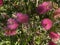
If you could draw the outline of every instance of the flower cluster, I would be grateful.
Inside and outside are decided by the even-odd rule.
[[[11,35],[15,35],[16,34],[16,30],[18,27],[20,22],[21,23],[27,23],[29,19],[28,15],[20,13],[16,13],[15,17],[16,15],[16,19],[14,16],[14,18],[10,18],[7,20],[7,24],[6,28],[8,28],[7,31],[5,29],[5,35],[10,36]]]
[[[14,35],[17,35],[18,33],[17,32],[18,29],[20,29],[20,25],[23,28],[21,32],[22,32],[22,34],[21,35],[23,34],[24,35],[26,33],[28,35],[27,37],[30,35],[30,36],[33,35],[32,33],[34,32],[34,36],[36,32],[32,31],[30,32],[30,30],[32,30],[32,29],[34,30],[37,29],[38,27],[37,25],[39,23],[39,26],[42,26],[38,28],[42,28],[42,30],[40,29],[40,32],[38,32],[41,35],[41,32],[43,34],[42,32],[44,31],[47,31],[45,33],[47,32],[46,36],[47,35],[47,37],[50,37],[48,38],[49,40],[48,40],[48,45],[57,45],[57,43],[55,43],[59,41],[60,38],[60,36],[57,31],[56,31],[53,29],[55,25],[55,23],[57,20],[59,21],[58,18],[60,18],[60,8],[57,8],[57,9],[53,9],[53,2],[52,1],[45,1],[40,4],[38,4],[38,6],[35,8],[35,10],[34,10],[35,12],[34,13],[32,9],[30,10],[31,7],[23,7],[24,4],[25,4],[26,2],[25,3],[22,2],[23,4],[22,5],[23,8],[22,8],[20,10],[18,8],[20,8],[21,5],[20,6],[18,6],[18,3],[16,5],[14,1],[14,5],[12,4],[12,2],[10,2],[11,3],[10,6],[13,5],[14,7],[12,9],[8,8],[6,10],[9,10],[9,11],[7,11],[6,15],[4,16],[4,14],[2,14],[3,16],[5,17],[5,19],[6,20],[3,25],[6,27],[3,27],[4,28],[4,34],[5,36],[14,36]],[[4,5],[5,2],[3,0],[0,0],[0,7],[2,7],[2,6],[6,6],[6,5]],[[24,28],[23,26],[25,25],[27,29],[25,30],[26,32],[24,32],[24,30],[23,30]],[[15,9],[17,9],[17,11],[13,11],[11,12],[11,10],[15,10],[13,9],[15,7]],[[39,17],[39,19],[35,19],[36,16]],[[9,17],[6,19],[6,16],[9,15]],[[53,11],[53,14],[50,14]],[[13,16],[10,16],[10,15],[13,15]],[[26,5],[28,5],[28,3]],[[28,10],[27,8],[29,8]],[[23,11],[21,11],[23,9]],[[4,10],[4,12],[6,11]],[[37,20],[39,21],[37,22]],[[40,24],[39,22],[41,22]],[[24,25],[22,26],[22,24]],[[27,32],[26,30],[28,30]],[[24,11],[24,10],[26,10]],[[8,14],[8,13],[10,13]],[[14,14],[14,13],[16,13]],[[35,17],[34,16],[35,15]],[[40,20],[40,19],[42,19]],[[36,21],[34,22],[34,21]],[[29,26],[31,26],[29,27]],[[34,1],[33,1],[34,2]],[[19,3],[20,4],[20,3]],[[6,7],[5,7],[6,8]],[[33,7],[34,8],[34,7]],[[26,9],[25,9],[26,8]],[[10,12],[9,12],[10,11]],[[10,14],[10,15],[9,14]],[[32,16],[31,16],[32,15]],[[53,19],[52,19],[53,18]],[[2,22],[2,21],[1,21]],[[35,23],[36,22],[36,23]],[[37,24],[36,23],[37,23]],[[6,25],[5,25],[6,24]],[[37,30],[38,31],[38,30]],[[32,32],[32,33],[31,33]],[[23,33],[24,33],[24,34]],[[20,34],[19,34],[20,35]],[[47,34],[48,34],[48,35]],[[44,35],[45,36],[45,35]],[[26,38],[26,37],[25,37]],[[29,39],[30,40],[30,39]],[[24,45],[24,44],[23,45]]]

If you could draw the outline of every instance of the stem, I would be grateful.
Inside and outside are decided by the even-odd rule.
[[[38,1],[40,0],[36,0],[36,8],[38,5]]]

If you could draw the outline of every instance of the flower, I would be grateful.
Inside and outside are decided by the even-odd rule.
[[[60,18],[60,8],[59,8],[55,10],[54,15],[55,20],[56,18]]]
[[[50,41],[48,45],[57,45],[57,44],[51,41]]]
[[[38,8],[37,6],[37,11],[39,14],[43,14],[49,11],[52,7],[52,6],[51,2],[44,2],[41,4],[39,4]]]
[[[3,4],[3,0],[0,0],[0,6],[4,5]]]
[[[17,13],[16,16],[17,16],[16,20],[20,23],[27,23],[29,19],[28,15],[27,14]]]
[[[17,34],[16,31],[17,30],[8,30],[10,29],[6,30],[5,31],[4,35],[7,36],[12,36]]]
[[[17,21],[11,18],[10,17],[7,21],[7,28],[12,29],[10,30],[14,30],[18,28],[18,23],[16,22]]]
[[[53,41],[58,41],[60,36],[58,36],[60,35],[54,32],[50,32],[49,37],[53,39]]]
[[[46,18],[42,20],[41,23],[42,27],[47,30],[49,30],[52,26],[52,21],[50,19]]]

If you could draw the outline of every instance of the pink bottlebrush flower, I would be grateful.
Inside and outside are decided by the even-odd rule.
[[[17,30],[5,30],[5,31],[4,35],[7,36],[12,36],[17,34],[16,31]]]
[[[57,44],[51,41],[50,41],[48,45],[57,45]]]
[[[58,33],[50,32],[50,34],[49,35],[52,40],[52,41],[57,43],[59,41],[60,35]]]
[[[49,35],[51,39],[52,38],[54,41],[58,41],[60,36],[59,35],[59,34],[52,32],[51,31]]]
[[[10,17],[7,21],[7,28],[12,29],[10,30],[14,30],[18,28],[18,23],[16,22],[17,21],[11,18]]]
[[[56,18],[60,18],[60,8],[59,8],[55,10],[54,15],[55,20]]]
[[[3,4],[3,0],[0,0],[0,6],[4,5]]]
[[[20,13],[17,13],[16,16],[17,16],[16,20],[20,23],[27,23],[29,19],[28,15]]]
[[[49,30],[52,26],[52,21],[50,19],[46,18],[42,20],[41,23],[43,28],[47,30]]]
[[[49,11],[52,7],[52,6],[51,2],[44,2],[37,7],[37,11],[39,14],[43,14]]]

